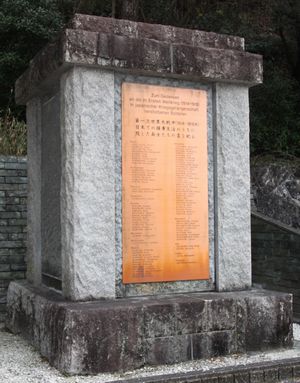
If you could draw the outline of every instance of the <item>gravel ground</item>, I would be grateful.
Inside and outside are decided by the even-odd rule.
[[[174,366],[150,368],[144,368],[138,371],[121,374],[102,374],[86,377],[82,376],[72,377],[66,377],[53,368],[30,346],[19,336],[13,335],[4,330],[3,325],[0,331],[0,382],[11,383],[106,383],[129,378],[191,371],[196,370],[201,370],[205,371],[220,367],[251,364],[250,363],[275,360],[286,358],[300,357],[300,325],[295,324],[294,329],[295,347],[290,350],[284,350],[273,352],[258,353],[247,355],[235,355],[227,357],[209,359],[178,364]]]

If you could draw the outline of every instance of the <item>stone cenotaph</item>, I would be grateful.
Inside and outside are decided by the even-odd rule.
[[[249,139],[249,117],[248,88],[262,82],[262,60],[260,56],[245,52],[243,38],[199,31],[77,14],[56,42],[49,44],[31,62],[29,68],[16,82],[16,102],[27,106],[29,183],[27,281],[11,283],[8,294],[8,329],[27,338],[53,366],[68,374],[85,374],[130,370],[146,365],[166,364],[249,351],[292,346],[292,297],[288,294],[251,289]]]

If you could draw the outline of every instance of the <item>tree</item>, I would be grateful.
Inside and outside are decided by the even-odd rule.
[[[127,19],[130,20],[136,20],[138,19],[139,9],[139,0],[123,0],[121,6],[121,12],[120,14],[121,18]]]
[[[18,110],[13,103],[13,89],[15,80],[26,68],[29,61],[46,42],[55,38],[60,30],[75,12],[122,18],[153,23],[158,23],[237,35],[245,37],[247,50],[264,55],[264,84],[250,90],[251,114],[251,148],[253,153],[260,153],[264,151],[281,151],[300,156],[300,0],[271,0],[267,1],[253,0],[150,0],[88,0],[0,0],[0,113],[10,104],[16,114]]]
[[[277,6],[275,15],[274,20],[276,31],[280,37],[288,64],[291,72],[296,79],[300,86],[300,4],[299,0],[287,0],[285,1],[277,1]]]
[[[56,4],[46,0],[0,0],[0,85],[0,109],[5,108],[8,104],[13,105],[13,89],[15,80],[26,68],[29,61],[38,50],[48,41],[54,38],[59,30],[64,25],[64,18]]]

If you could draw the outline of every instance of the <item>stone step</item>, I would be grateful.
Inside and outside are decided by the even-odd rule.
[[[293,382],[300,382],[300,358],[298,357],[285,359],[252,363],[245,365],[238,365],[226,367],[214,368],[207,371],[200,370],[196,371],[171,373],[152,376],[143,376],[115,381],[115,383],[122,383],[126,382],[131,383],[254,383]]]

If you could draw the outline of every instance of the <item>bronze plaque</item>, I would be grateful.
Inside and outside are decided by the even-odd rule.
[[[133,83],[123,83],[122,88],[122,199],[123,273],[123,283],[136,283],[209,279],[208,203],[207,122],[207,92],[203,90],[149,85]]]

